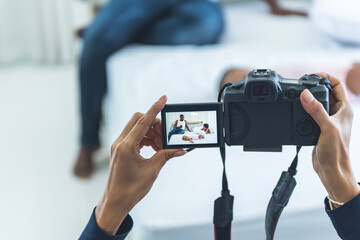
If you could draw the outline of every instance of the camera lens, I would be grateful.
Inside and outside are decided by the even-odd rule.
[[[253,95],[256,96],[267,96],[269,93],[269,89],[268,85],[255,85],[253,88]]]

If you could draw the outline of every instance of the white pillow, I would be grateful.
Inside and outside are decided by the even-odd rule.
[[[313,7],[310,13],[311,18],[314,23],[321,31],[335,40],[345,43],[356,44],[360,44],[360,0],[315,0]]]

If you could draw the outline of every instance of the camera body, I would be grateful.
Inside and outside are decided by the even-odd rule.
[[[316,75],[305,75],[298,79],[290,79],[284,78],[275,72],[268,69],[257,69],[250,72],[244,80],[236,82],[225,88],[223,98],[223,121],[225,133],[225,141],[227,145],[243,145],[245,151],[281,151],[282,145],[298,145],[303,146],[316,145],[320,133],[320,129],[310,115],[306,113],[300,102],[300,95],[303,90],[308,89],[320,103],[321,102],[327,112],[329,112],[329,93],[331,86],[328,79],[320,77]]]
[[[305,75],[298,79],[292,79],[284,78],[271,69],[255,69],[243,80],[235,82],[224,88],[223,102],[187,104],[167,104],[162,111],[162,131],[164,148],[177,148],[220,147],[225,143],[229,146],[238,145],[244,145],[244,151],[282,151],[282,145],[288,145],[307,146],[316,145],[320,134],[320,128],[308,113],[304,110],[300,101],[300,95],[303,90],[308,89],[318,101],[322,103],[325,110],[329,113],[329,95],[331,88],[329,80],[315,75]],[[189,126],[185,127],[179,123],[184,121]],[[206,126],[210,126],[208,131]]]

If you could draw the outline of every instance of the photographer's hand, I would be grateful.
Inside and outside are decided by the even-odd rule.
[[[350,105],[344,85],[339,80],[334,77],[324,73],[316,73],[322,77],[327,77],[331,83],[333,90],[330,96],[330,117],[320,102],[318,102],[308,90],[304,90],[300,96],[301,102],[305,110],[310,114],[320,127],[321,131],[317,146],[314,146],[312,160],[314,169],[322,182],[328,193],[329,197],[339,202],[345,203],[355,197],[360,193],[360,188],[355,179],[349,158],[349,146],[353,116],[353,111]]]
[[[162,150],[161,120],[155,117],[162,110],[166,102],[166,96],[163,96],[150,108],[146,114],[136,113],[128,123],[121,134],[111,147],[111,157],[108,181],[104,194],[96,209],[95,214],[98,225],[101,229],[110,234],[115,234],[122,222],[133,207],[149,192],[161,169],[167,161],[173,157],[185,155],[184,149],[166,150]],[[144,146],[151,146],[157,153],[147,160],[140,155],[140,149]]]

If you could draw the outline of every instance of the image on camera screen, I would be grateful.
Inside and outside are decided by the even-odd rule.
[[[222,105],[219,103],[194,103],[192,104],[166,104],[161,113],[162,122],[162,126],[163,148],[195,148],[214,147],[218,147],[223,144],[222,129],[222,122],[221,115]]]
[[[166,127],[167,145],[178,145],[201,144],[218,144],[217,129],[217,111],[193,111],[191,112],[166,112]]]

